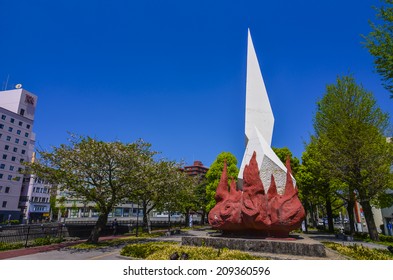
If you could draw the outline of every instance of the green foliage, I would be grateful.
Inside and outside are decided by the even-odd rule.
[[[218,184],[220,180],[224,165],[224,161],[226,161],[227,165],[228,176],[229,180],[233,179],[236,180],[240,169],[237,168],[237,159],[232,153],[228,152],[221,152],[217,157],[210,167],[206,175],[207,182],[206,191],[207,200],[208,202],[206,208],[207,212],[211,210],[215,205],[216,203],[214,198]],[[229,181],[228,184],[231,182]]]
[[[56,243],[59,243],[63,241],[63,239],[61,238],[55,238],[47,236],[48,237],[41,238],[37,238],[32,241],[31,246],[39,246],[48,245]]]
[[[371,22],[370,23],[372,30],[367,36],[363,36],[366,40],[365,44],[368,49],[370,53],[374,58],[374,62],[376,70],[382,77],[384,87],[391,93],[391,98],[393,98],[393,58],[392,54],[393,44],[393,0],[384,0],[386,5],[379,8],[376,8],[377,12],[377,18],[381,22],[378,24]]]
[[[290,160],[291,167],[292,171],[292,175],[296,178],[296,175],[300,166],[300,162],[298,158],[297,157],[293,157],[292,152],[288,149],[290,148],[284,147],[282,148],[272,147],[273,150],[281,161],[285,164],[288,156],[289,156]]]
[[[20,224],[20,221],[18,220],[11,220],[9,221],[7,220],[1,223],[2,224],[7,224],[16,225]]]
[[[0,251],[4,251],[11,250],[19,249],[24,247],[24,244],[22,243],[12,243],[0,242]]]
[[[322,242],[325,246],[353,259],[358,260],[393,260],[393,254],[388,251],[389,250],[376,249],[372,249],[359,245],[361,246],[355,245],[345,246],[337,243],[331,242]]]
[[[377,239],[377,233],[375,228],[370,206],[371,204],[378,205],[378,198],[393,186],[393,179],[390,170],[393,160],[393,144],[388,143],[384,134],[389,126],[389,116],[378,107],[372,93],[367,91],[361,86],[357,84],[352,76],[337,77],[336,84],[327,85],[325,96],[319,101],[314,123],[315,134],[313,141],[316,157],[316,162],[320,164],[323,178],[328,178],[329,186],[335,188],[336,194],[340,194],[348,202],[353,203],[355,192],[363,208],[372,239]]]
[[[134,244],[125,246],[120,252],[121,255],[136,258],[146,259],[148,256],[158,251],[162,250],[166,247],[175,244],[174,242],[152,242],[150,243]]]
[[[123,248],[121,252],[121,255],[127,256],[135,258],[139,258],[151,260],[168,260],[170,256],[176,252],[180,255],[184,253],[188,255],[188,260],[254,260],[263,259],[251,255],[247,253],[235,250],[223,249],[216,249],[208,247],[181,246],[175,243],[161,242],[156,242],[152,243],[138,244],[129,245]]]

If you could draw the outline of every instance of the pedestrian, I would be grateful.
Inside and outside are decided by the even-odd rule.
[[[116,235],[117,233],[118,224],[117,219],[113,219],[115,220],[112,222],[113,235]]]

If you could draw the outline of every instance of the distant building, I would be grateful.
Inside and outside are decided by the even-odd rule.
[[[21,220],[24,201],[20,205],[20,198],[23,197],[22,200],[26,200],[30,180],[30,176],[25,176],[20,173],[24,167],[22,162],[31,161],[34,152],[35,136],[33,132],[34,117],[37,100],[37,96],[21,88],[12,90],[0,91],[0,222],[11,220]]]
[[[201,161],[194,161],[193,165],[184,167],[184,170],[188,175],[193,176],[205,176],[209,169],[208,167],[205,167]]]

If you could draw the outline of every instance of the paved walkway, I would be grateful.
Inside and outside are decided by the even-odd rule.
[[[19,260],[108,260],[125,259],[120,255],[120,251],[123,245],[99,248],[91,250],[79,250],[68,248],[71,246],[76,244],[85,242],[85,240],[79,240],[81,241],[67,242],[59,244],[13,250],[0,252],[0,259]],[[359,241],[343,241],[335,238],[335,236],[331,234],[319,233],[305,234],[305,236],[321,242],[322,241],[330,241],[340,243],[347,245],[357,244],[372,248],[386,249],[387,246]],[[338,260],[346,258],[334,251],[327,248],[326,250],[327,254],[326,258],[311,257],[287,255],[281,255],[270,253],[255,253],[257,255],[271,259],[290,260],[300,259],[304,260],[313,259],[333,259]],[[203,230],[189,230],[177,235],[163,236],[155,238],[150,238],[151,241],[168,241],[181,242],[182,236],[206,236],[207,232]],[[111,236],[100,238],[100,241],[124,238],[124,236]]]

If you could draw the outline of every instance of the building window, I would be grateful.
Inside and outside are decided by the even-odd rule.
[[[14,117],[13,119],[12,117],[10,120],[11,123],[14,123],[15,121]]]
[[[0,124],[0,129],[3,129],[4,127],[4,125],[2,124]]]
[[[15,161],[16,159],[16,157],[14,155],[11,159],[11,161]]]
[[[27,124],[26,127],[28,129],[30,129],[30,124]]]
[[[24,116],[25,112],[25,110],[24,109],[20,109],[20,115]]]
[[[5,145],[5,150],[9,150],[9,145]]]
[[[0,140],[2,136],[2,135],[0,132]]]
[[[6,120],[6,115],[2,115],[1,119],[2,117],[2,120]]]
[[[7,179],[10,180],[12,180],[12,175],[8,175]]]
[[[23,163],[24,161],[24,159],[20,159],[20,163]]]
[[[26,152],[27,151],[23,150],[20,152],[24,155]]]
[[[14,170],[14,166],[10,166],[9,170],[12,171]]]
[[[19,143],[19,139],[17,137],[15,140],[16,145],[17,144]]]
[[[2,158],[5,160],[7,159],[7,155],[5,154],[4,153]]]
[[[3,178],[3,174],[0,173],[0,179]]]
[[[13,150],[13,152],[17,152],[17,147],[14,147]]]
[[[5,169],[5,164],[0,164],[0,169]]]
[[[2,207],[5,208],[7,205],[7,201],[3,201],[2,203]]]
[[[6,139],[8,141],[12,140],[11,139],[11,136],[7,136]]]
[[[20,120],[18,124],[20,125],[18,126],[20,126],[24,125],[23,124],[22,120],[21,122]]]
[[[23,141],[23,145],[26,146],[27,145],[27,141]]]
[[[10,187],[6,187],[5,189],[5,193],[9,193]]]
[[[8,129],[9,132],[12,132],[13,130],[12,126],[11,128],[10,126]]]
[[[29,135],[30,134],[26,132],[25,135],[25,137],[28,137]]]
[[[17,130],[17,134],[20,135],[21,134],[21,130]]]

